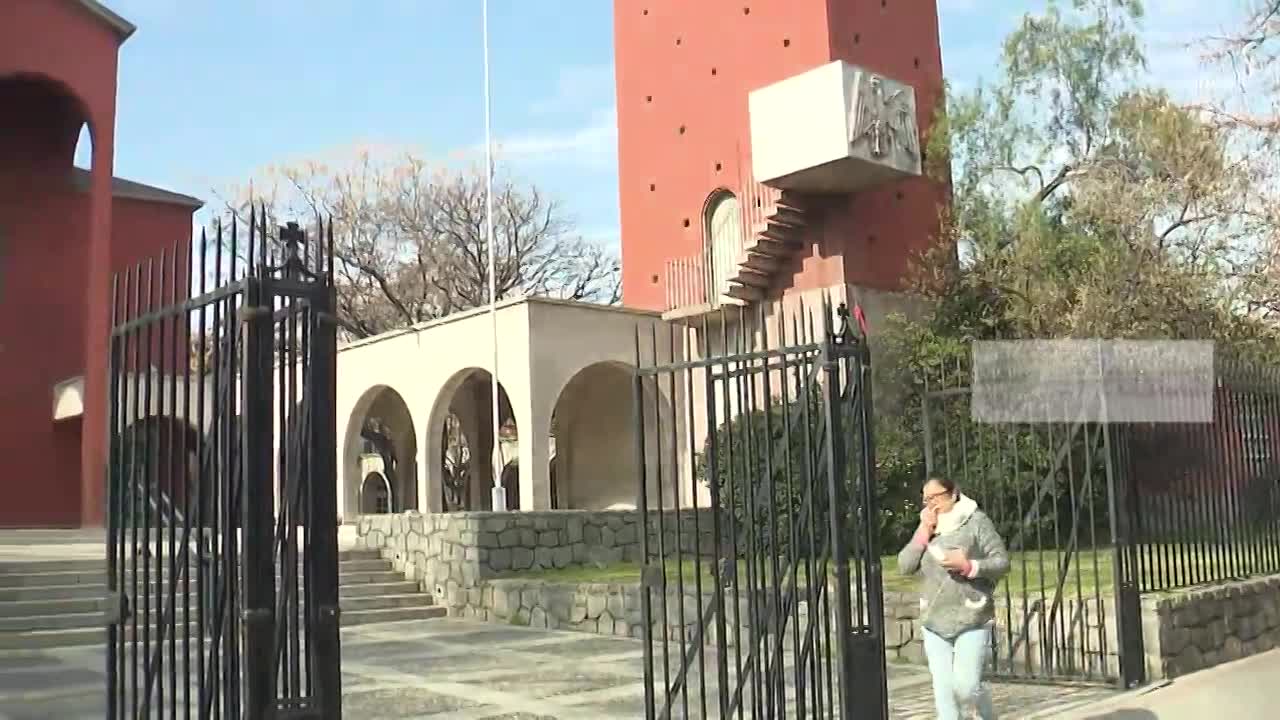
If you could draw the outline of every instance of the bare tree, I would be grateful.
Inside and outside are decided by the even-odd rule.
[[[272,170],[249,189],[233,190],[223,202],[230,213],[244,218],[254,202],[266,206],[271,228],[277,225],[275,218],[330,216],[335,226],[335,261],[339,321],[349,339],[363,338],[475,307],[489,302],[488,243],[486,235],[486,190],[483,171],[433,170],[424,159],[408,154],[386,161],[362,151],[353,162],[334,168],[319,162],[305,162]],[[503,173],[494,185],[495,286],[497,300],[532,295],[615,304],[620,299],[619,263],[615,253],[580,236],[560,205],[531,184],[519,184]]]
[[[1217,98],[1212,102],[1203,103],[1198,107],[1226,126],[1256,131],[1274,137],[1280,134],[1280,0],[1247,0],[1245,15],[1236,28],[1223,34],[1209,36],[1202,39],[1206,59],[1212,64],[1231,72],[1239,92],[1229,98]]]

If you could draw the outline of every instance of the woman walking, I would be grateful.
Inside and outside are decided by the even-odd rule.
[[[948,479],[935,477],[925,482],[920,523],[912,539],[898,554],[898,567],[903,574],[922,573],[921,621],[924,647],[932,679],[938,720],[995,719],[989,688],[983,680],[994,620],[994,588],[1010,567],[1005,545],[990,519]]]

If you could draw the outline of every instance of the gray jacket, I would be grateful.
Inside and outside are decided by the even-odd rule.
[[[950,514],[958,513],[951,523],[938,523],[946,528],[944,533],[936,530],[929,543],[934,552],[961,549],[977,567],[974,578],[966,578],[943,568],[933,554],[912,540],[898,554],[898,570],[906,576],[920,571],[923,577],[921,603],[921,623],[931,631],[948,639],[992,622],[994,618],[994,593],[997,583],[1008,572],[1009,560],[1004,543],[990,520],[971,499],[963,497]]]

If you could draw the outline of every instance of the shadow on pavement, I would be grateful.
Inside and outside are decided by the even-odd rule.
[[[1081,718],[1081,720],[1158,720],[1158,715],[1150,710],[1144,709],[1123,708],[1099,714],[1091,715]]]

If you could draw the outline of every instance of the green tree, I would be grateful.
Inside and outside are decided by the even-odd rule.
[[[1220,352],[1250,358],[1271,357],[1280,346],[1273,320],[1280,296],[1276,289],[1276,179],[1271,161],[1243,131],[1142,82],[1146,62],[1138,33],[1144,10],[1137,0],[1051,0],[1043,14],[1025,16],[1004,42],[999,76],[964,92],[952,92],[929,140],[929,173],[953,185],[952,205],[942,219],[942,243],[915,264],[914,289],[932,302],[925,317],[889,319],[880,365],[888,383],[911,388],[900,412],[884,419],[878,453],[883,479],[893,477],[888,468],[915,468],[923,440],[921,402],[926,377],[936,384],[948,375],[965,375],[973,340],[1030,338],[1151,338],[1215,340]],[[967,404],[932,405],[935,437],[945,430],[969,439],[967,468],[995,497],[1034,498],[1034,486],[1065,460],[1052,450],[1045,428],[990,428],[969,419]],[[1057,441],[1081,471],[1090,435],[1058,433]]]

